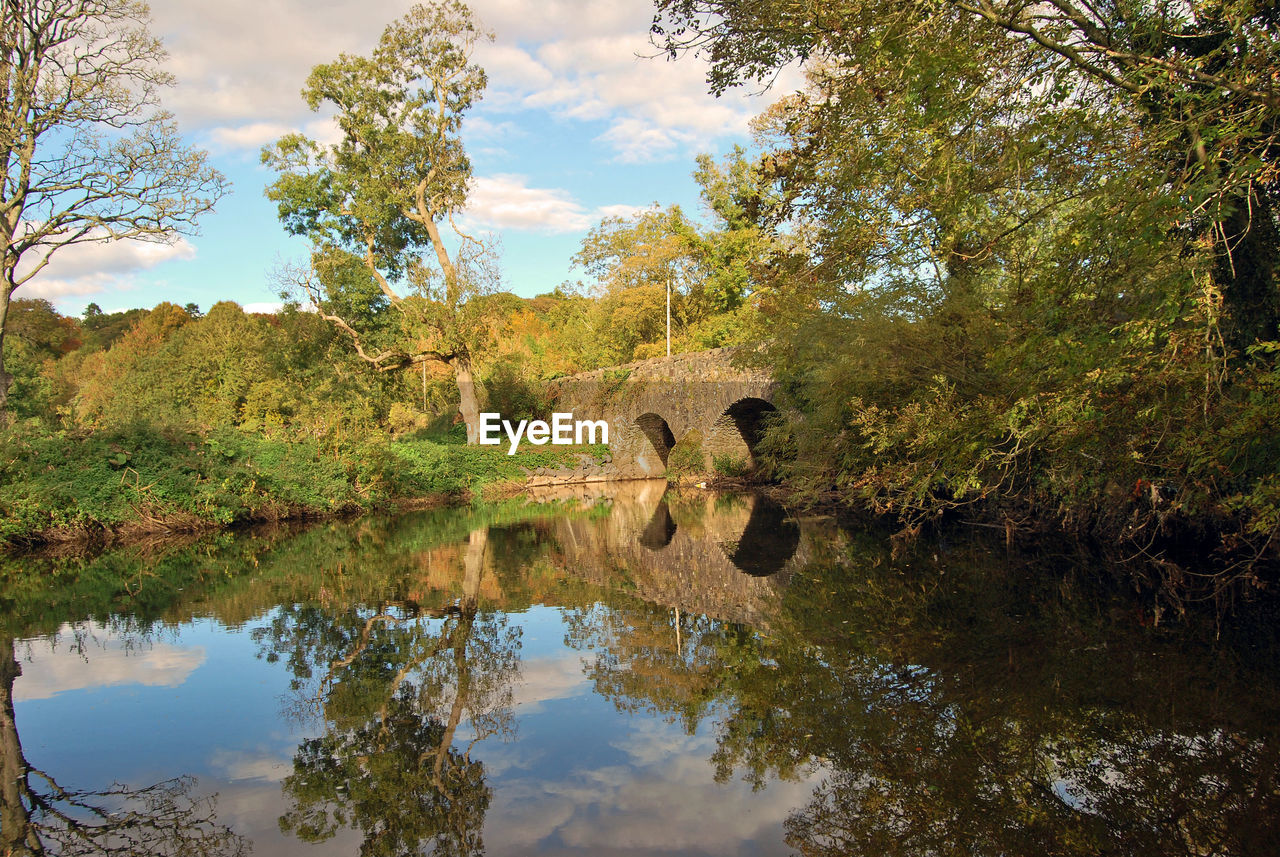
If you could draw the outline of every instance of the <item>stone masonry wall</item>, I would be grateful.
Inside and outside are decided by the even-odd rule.
[[[726,415],[730,408],[745,400],[754,404],[748,410],[770,407],[776,384],[765,370],[734,365],[745,356],[741,348],[731,347],[670,357],[656,358],[556,379],[548,385],[554,411],[573,413],[575,419],[607,420],[610,427],[610,460],[603,465],[584,463],[571,471],[531,474],[531,484],[664,477],[668,468],[670,450],[684,439],[699,439],[703,470],[711,471],[713,454],[750,461],[750,450],[736,421]]]

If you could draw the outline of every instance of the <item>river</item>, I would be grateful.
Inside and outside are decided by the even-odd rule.
[[[1280,840],[1280,687],[1275,626],[1266,616],[1170,623],[1096,570],[1063,556],[1015,556],[974,530],[893,553],[886,532],[791,514],[760,495],[666,494],[665,483],[646,482],[479,509],[441,509],[123,549],[95,556],[11,559],[0,566],[0,853],[359,855],[898,855],[1275,854]]]

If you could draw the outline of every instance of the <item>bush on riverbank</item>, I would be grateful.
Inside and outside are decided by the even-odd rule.
[[[0,543],[11,544],[84,537],[94,533],[195,530],[250,521],[315,516],[375,508],[403,498],[438,497],[465,498],[480,491],[485,484],[522,479],[526,468],[559,464],[582,450],[564,446],[507,456],[501,447],[474,447],[416,437],[393,440],[380,434],[348,442],[284,441],[228,430],[205,434],[137,425],[110,431],[48,433],[42,430],[15,428],[0,435]]]

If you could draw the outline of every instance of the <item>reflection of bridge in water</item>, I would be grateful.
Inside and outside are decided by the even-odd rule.
[[[715,618],[760,627],[767,626],[793,569],[804,562],[809,552],[803,530],[777,503],[762,495],[667,495],[665,481],[650,480],[611,484],[592,493],[591,486],[580,486],[573,492],[563,489],[554,496],[574,496],[585,502],[610,500],[610,512],[605,518],[563,517],[552,522],[557,544],[554,562],[567,573],[600,586],[630,592],[643,600]]]

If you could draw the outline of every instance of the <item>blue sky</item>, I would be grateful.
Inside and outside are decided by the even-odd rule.
[[[767,94],[735,93],[718,99],[707,94],[702,62],[689,57],[673,63],[655,54],[647,35],[654,7],[638,0],[474,0],[470,6],[497,38],[476,53],[491,80],[483,102],[468,116],[463,133],[474,164],[475,181],[464,223],[501,237],[506,288],[528,297],[583,275],[569,266],[586,232],[606,214],[626,214],[654,203],[679,203],[693,214],[699,210],[696,186],[690,176],[697,152],[723,153],[736,143],[749,143],[749,120],[796,83],[786,76]],[[153,32],[164,39],[177,83],[162,98],[192,144],[206,148],[234,189],[201,224],[201,233],[168,246],[127,243],[69,248],[16,296],[49,298],[64,313],[79,314],[91,300],[106,310],[153,306],[164,300],[206,308],[223,299],[261,310],[279,300],[269,274],[278,262],[303,260],[306,246],[284,234],[262,189],[273,177],[258,165],[259,149],[292,129],[323,139],[334,132],[326,116],[309,113],[298,94],[309,69],[342,53],[369,53],[386,24],[405,13],[411,3],[374,0],[221,0],[217,3],[159,0],[152,3]]]

